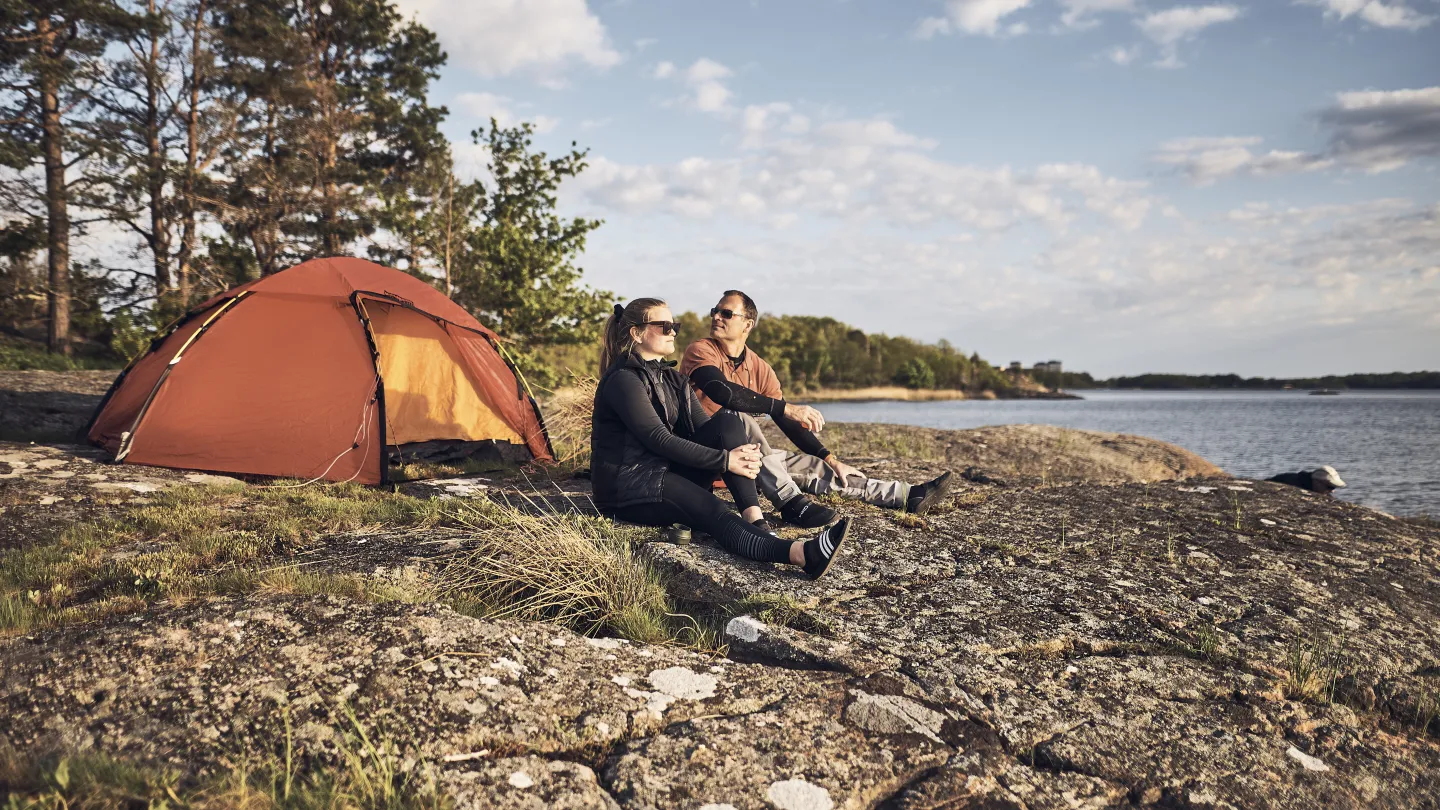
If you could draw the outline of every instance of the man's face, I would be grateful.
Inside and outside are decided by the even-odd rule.
[[[717,310],[727,310],[733,313],[733,317],[727,319],[722,311],[711,315],[711,336],[720,339],[731,339],[736,340],[746,338],[753,325],[752,321],[745,317],[742,298],[735,296],[730,296],[720,300],[716,306]]]

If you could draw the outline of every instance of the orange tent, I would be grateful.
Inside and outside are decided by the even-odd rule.
[[[121,374],[98,407],[87,431],[87,439],[113,453],[116,461],[188,469],[375,483],[386,482],[388,448],[435,439],[500,440],[526,446],[537,460],[553,458],[537,405],[500,353],[496,335],[435,288],[398,270],[353,258],[316,259],[231,290],[192,309]]]

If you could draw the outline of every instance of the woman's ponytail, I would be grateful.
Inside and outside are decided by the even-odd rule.
[[[630,334],[630,328],[643,326],[651,309],[666,304],[661,298],[638,298],[623,306],[616,304],[603,329],[600,359],[600,375],[604,374],[630,350],[634,342]]]

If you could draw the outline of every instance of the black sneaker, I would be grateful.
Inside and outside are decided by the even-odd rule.
[[[948,471],[931,481],[911,487],[909,495],[906,502],[905,511],[919,515],[924,515],[940,501],[949,491],[952,473]]]
[[[781,504],[780,515],[787,523],[804,528],[818,528],[829,524],[836,520],[838,514],[834,509],[815,502],[802,493]]]
[[[776,535],[776,531],[766,518],[762,518],[755,521],[753,521],[751,525],[771,535]]]
[[[838,550],[845,538],[848,528],[849,518],[847,517],[824,529],[814,538],[804,543],[803,547],[805,562],[803,568],[805,573],[813,580],[818,580],[824,575],[838,554]]]

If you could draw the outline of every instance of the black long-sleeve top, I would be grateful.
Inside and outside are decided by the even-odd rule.
[[[767,397],[725,378],[722,370],[712,365],[700,365],[691,371],[690,380],[711,400],[722,407],[745,413],[769,415],[784,434],[800,451],[823,459],[830,454],[815,434],[800,423],[785,416],[784,411],[786,403],[783,399]]]
[[[675,462],[698,469],[724,471],[728,462],[728,451],[705,446],[676,435],[673,425],[667,425],[656,410],[647,387],[637,374],[621,373],[608,380],[601,393],[602,400],[619,418],[627,430],[632,434],[652,453]],[[690,387],[685,385],[683,389],[689,400],[689,409],[694,429],[700,428],[709,418]]]

